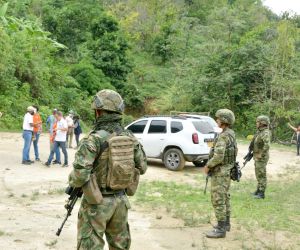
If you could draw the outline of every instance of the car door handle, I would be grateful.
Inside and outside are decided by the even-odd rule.
[[[160,140],[164,140],[162,137]]]

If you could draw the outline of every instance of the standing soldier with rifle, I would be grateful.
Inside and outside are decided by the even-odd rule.
[[[230,231],[230,215],[231,211],[230,204],[230,195],[229,191],[231,179],[230,172],[234,165],[237,153],[237,146],[234,131],[230,127],[235,123],[235,117],[233,112],[228,109],[221,109],[216,112],[216,121],[219,127],[223,129],[220,135],[215,140],[214,145],[210,154],[210,159],[204,169],[205,173],[211,175],[211,200],[218,223],[211,232],[207,233],[205,237],[212,238],[224,238],[226,235],[226,231]]]
[[[129,131],[125,131],[121,125],[124,108],[124,103],[122,98],[117,92],[110,90],[102,90],[97,93],[91,106],[95,111],[96,120],[94,128],[87,137],[81,140],[73,165],[74,169],[69,176],[69,183],[71,187],[70,194],[77,196],[81,195],[76,188],[82,187],[83,197],[78,216],[77,249],[84,250],[102,250],[105,244],[103,236],[105,234],[110,249],[126,250],[130,248],[131,238],[128,223],[128,210],[130,206],[127,196],[135,193],[138,183],[140,174],[144,174],[147,168],[146,157],[141,145]],[[73,205],[72,200],[67,204],[68,214]]]
[[[253,140],[253,155],[255,163],[255,173],[258,184],[257,189],[253,194],[255,198],[260,199],[265,199],[265,190],[267,185],[267,181],[266,168],[269,158],[270,138],[270,134],[269,127],[270,121],[267,116],[262,115],[257,117],[256,122],[257,131]]]

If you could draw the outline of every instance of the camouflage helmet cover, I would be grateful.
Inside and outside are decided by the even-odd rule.
[[[261,115],[257,117],[256,122],[258,122],[264,125],[268,125],[267,126],[270,124],[270,120],[268,116],[262,115]]]
[[[107,89],[105,89],[98,92],[97,93],[94,97],[94,99],[92,103],[91,108],[95,110],[104,110],[119,113],[123,113],[124,111],[124,106],[125,108],[124,102],[121,96],[115,91]]]
[[[235,116],[233,112],[231,110],[227,109],[219,109],[216,113],[216,118],[220,119],[221,122],[229,125],[233,125],[235,121]]]

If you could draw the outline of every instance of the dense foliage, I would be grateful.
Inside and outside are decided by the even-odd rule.
[[[89,110],[91,95],[101,88],[117,89],[125,98],[128,114],[138,116],[147,113],[167,113],[172,110],[189,111],[209,111],[212,115],[218,108],[229,107],[236,113],[237,119],[236,129],[243,135],[254,132],[254,118],[259,114],[268,114],[271,118],[274,139],[289,139],[291,134],[286,125],[289,120],[295,124],[300,122],[300,79],[299,75],[300,63],[300,16],[287,13],[277,16],[256,0],[117,0],[22,0],[11,0],[8,5],[1,0],[0,38],[0,109],[4,114],[0,121],[0,127],[11,128],[20,127],[25,107],[29,104],[36,103],[42,107],[42,113],[46,116],[54,106],[64,110],[75,109],[86,122],[92,121],[93,115]]]

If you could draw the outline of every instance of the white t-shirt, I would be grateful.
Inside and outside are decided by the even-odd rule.
[[[55,138],[55,141],[63,142],[66,141],[67,131],[58,130],[63,128],[66,129],[68,128],[68,124],[67,123],[65,119],[64,121],[63,117],[60,121],[57,121],[57,130]]]
[[[27,112],[24,117],[23,122],[23,130],[28,130],[33,131],[33,127],[31,126],[30,125],[31,122],[33,125],[33,115],[31,115],[31,114]]]
[[[67,116],[66,119],[68,127],[72,127],[74,124],[73,120],[71,116]]]

